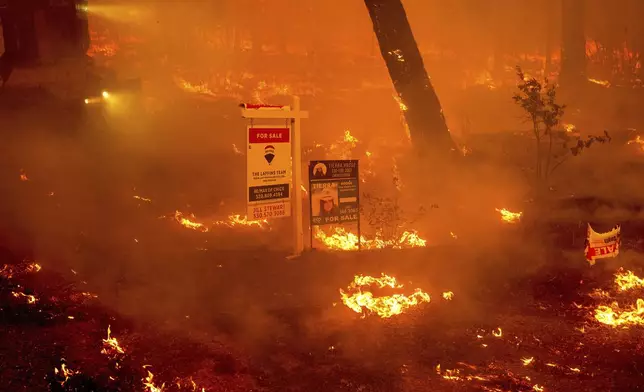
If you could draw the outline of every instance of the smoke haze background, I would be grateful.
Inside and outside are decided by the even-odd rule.
[[[32,250],[45,266],[69,274],[72,268],[104,302],[140,320],[172,320],[171,327],[215,330],[258,351],[293,332],[323,339],[340,331],[353,315],[341,306],[330,307],[356,273],[376,275],[384,271],[431,293],[438,302],[442,291],[451,290],[464,299],[463,322],[484,312],[475,301],[482,280],[500,283],[529,274],[555,252],[536,239],[532,244],[503,225],[495,208],[521,210],[529,194],[529,167],[533,159],[531,140],[512,134],[529,128],[512,102],[514,78],[503,70],[534,53],[544,56],[548,33],[555,53],[560,22],[557,10],[531,8],[526,2],[504,1],[488,9],[479,2],[404,1],[410,21],[455,139],[474,150],[464,163],[438,172],[419,164],[408,150],[401,114],[362,1],[241,1],[181,2],[149,1],[134,5],[123,2],[96,2],[89,14],[96,64],[114,70],[119,77],[141,76],[144,85],[141,107],[102,122],[74,126],[74,112],[48,100],[29,78],[15,74],[22,84],[10,86],[4,97],[20,92],[44,100],[35,107],[11,111],[12,99],[2,99],[2,195],[3,237]],[[288,105],[291,93],[302,95],[302,106],[312,117],[303,121],[303,146],[338,143],[347,129],[361,141],[353,155],[366,165],[364,151],[374,151],[375,179],[364,188],[377,195],[398,197],[410,215],[422,205],[428,211],[414,226],[434,248],[402,256],[390,251],[382,254],[317,256],[310,266],[284,261],[280,254],[290,241],[288,222],[275,222],[272,232],[223,230],[202,234],[186,230],[171,220],[175,210],[193,213],[200,218],[224,219],[230,214],[245,214],[245,158],[233,149],[244,150],[246,121],[240,118],[238,103],[257,100]],[[641,198],[641,185],[635,176],[621,176],[641,160],[636,147],[616,138],[612,145],[593,147],[559,171],[553,185],[563,196],[571,193],[627,202]],[[640,126],[629,94],[598,88],[593,95],[571,98],[567,121],[575,123],[585,135]],[[590,215],[575,207],[554,211],[553,217],[569,224],[589,220],[607,223],[634,217],[630,209],[604,206]],[[378,330],[363,340],[341,335],[348,356],[361,356],[366,343],[377,351],[376,337],[385,332]],[[600,24],[604,10],[598,0],[589,6],[588,28],[600,34],[623,34]],[[394,157],[400,169],[402,192],[391,183]],[[629,38],[637,34],[627,10],[622,12]],[[207,86],[209,92],[200,94],[186,91],[186,84]],[[573,266],[583,265],[581,244]],[[515,59],[488,60],[499,52]],[[487,77],[507,83],[491,88]],[[309,288],[294,283],[303,278],[312,282]],[[306,156],[316,160],[325,157],[318,151]],[[153,200],[148,203],[132,198],[136,195]],[[22,168],[30,181],[19,181]],[[299,318],[285,313],[289,306]],[[451,248],[465,242],[464,250]],[[102,56],[114,49],[116,56]]]

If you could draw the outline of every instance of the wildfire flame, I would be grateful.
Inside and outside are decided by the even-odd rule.
[[[204,82],[197,84],[193,84],[182,78],[176,78],[175,81],[178,86],[183,90],[187,92],[206,95],[211,96],[216,96],[216,94],[209,88],[208,84]]]
[[[452,300],[454,295],[454,293],[450,291],[447,291],[442,293],[442,297],[446,300]]]
[[[430,303],[430,295],[417,288],[411,295],[395,294],[388,296],[375,297],[372,292],[365,290],[368,287],[374,285],[380,288],[403,288],[403,284],[398,284],[394,277],[383,274],[380,278],[359,275],[355,276],[353,281],[348,287],[347,292],[341,289],[340,290],[341,297],[344,304],[355,312],[360,313],[365,317],[367,312],[377,315],[382,318],[389,318],[393,316],[401,314],[407,309],[425,302]]]
[[[8,265],[6,264],[0,267],[0,277],[7,279],[12,279],[14,276],[22,274],[39,272],[43,268],[37,263],[32,263],[25,265]]]
[[[26,298],[28,304],[34,304],[39,300],[33,295],[29,295],[19,292],[12,292],[12,295],[16,298]]]
[[[617,302],[613,302],[610,306],[602,305],[598,306],[595,312],[595,319],[601,323],[615,327],[634,325],[644,325],[644,318],[642,317],[644,314],[644,299],[638,298],[635,306],[628,309],[620,309]]]
[[[145,391],[150,392],[163,392],[164,388],[165,388],[165,384],[162,384],[160,387],[156,385],[153,381],[153,379],[154,375],[148,369],[146,378],[143,379],[143,384],[145,387]]]
[[[637,276],[631,271],[624,271],[620,269],[615,275],[615,281],[620,291],[626,291],[637,288],[644,288],[644,279]]]
[[[644,299],[637,298],[634,306],[630,306],[627,308],[621,308],[617,301],[613,301],[608,305],[599,305],[595,310],[594,318],[600,323],[614,327],[621,327],[625,328],[634,325],[644,325]],[[616,274],[614,281],[619,291],[623,292],[644,287],[644,279],[637,276],[631,271],[624,271],[620,268]],[[610,294],[602,290],[598,290],[590,294],[599,298],[610,298]]]
[[[255,227],[265,229],[269,224],[267,220],[249,220],[246,216],[236,215],[230,215],[227,220],[224,220],[212,222],[212,226],[220,226],[233,227],[240,226]],[[196,231],[205,232],[210,231],[210,227],[203,223],[196,221],[196,217],[191,213],[187,218],[181,211],[175,211],[174,219],[183,226]]]
[[[20,173],[20,180],[23,181],[29,181],[29,179],[26,174],[23,168],[22,170],[21,168]]]
[[[115,337],[111,337],[111,326],[108,326],[107,331],[107,338],[103,339],[103,343],[104,347],[101,351],[101,353],[106,355],[115,354],[124,354],[125,352]]]
[[[217,221],[213,223],[216,225],[222,225],[230,227],[239,226],[247,226],[252,227],[265,228],[268,224],[268,220],[249,220],[247,216],[235,215],[230,215],[227,221]]]
[[[197,231],[207,232],[210,230],[204,224],[197,222],[185,217],[180,211],[176,211],[174,216],[175,220],[185,227]],[[196,219],[192,213],[189,218]]]
[[[523,212],[513,212],[509,210],[504,208],[500,209],[494,209],[501,214],[501,218],[504,222],[512,224],[517,223],[521,218],[523,214]]]
[[[356,137],[352,135],[350,130],[345,130],[344,134],[342,139],[331,144],[330,144],[326,150],[327,156],[334,159],[350,159],[352,151],[357,145],[359,141]]]
[[[67,381],[72,377],[77,374],[79,373],[70,369],[63,363],[61,366],[60,371],[58,368],[54,368],[54,374],[63,378],[61,382],[60,380],[60,386],[64,386]]]
[[[417,232],[413,231],[405,231],[396,239],[384,239],[377,235],[372,239],[368,239],[363,236],[360,237],[360,245],[362,249],[383,249],[387,248],[398,249],[408,248],[425,247],[427,242],[419,236]],[[351,232],[346,231],[343,227],[335,227],[331,234],[328,234],[317,226],[315,232],[315,238],[325,245],[328,249],[345,251],[358,249],[358,236]]]

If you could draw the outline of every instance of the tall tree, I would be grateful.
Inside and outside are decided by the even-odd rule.
[[[454,146],[441,107],[439,100],[427,73],[404,8],[401,0],[364,0],[371,18],[382,56],[386,64],[395,89],[399,97],[405,106],[404,115],[410,130],[412,141],[421,153],[430,152],[449,152]]]
[[[561,0],[562,12],[562,37],[561,62],[560,83],[570,88],[576,88],[581,86],[585,83],[586,77],[586,48],[585,25],[585,14],[586,0]]]

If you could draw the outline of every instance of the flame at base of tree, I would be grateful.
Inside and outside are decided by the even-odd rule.
[[[363,249],[383,249],[387,248],[396,249],[426,247],[427,241],[423,239],[414,231],[404,231],[398,238],[390,239],[384,239],[377,235],[374,239],[369,239],[363,236],[360,237],[360,247]],[[358,250],[358,235],[339,227],[334,228],[329,234],[316,226],[314,237],[329,249],[334,250]]]
[[[430,303],[430,295],[417,288],[411,295],[395,294],[384,296],[376,296],[371,292],[366,289],[371,286],[376,286],[380,289],[387,287],[394,289],[399,289],[403,288],[403,284],[398,284],[395,278],[384,274],[378,278],[367,276],[358,275],[354,277],[354,281],[349,285],[346,292],[341,289],[340,292],[343,303],[352,310],[357,313],[362,313],[364,317],[368,313],[375,314],[382,318],[389,318],[393,316],[401,314],[407,309],[411,307],[417,306],[422,303]]]

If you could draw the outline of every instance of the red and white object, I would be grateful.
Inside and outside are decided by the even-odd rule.
[[[271,218],[287,217],[291,215],[290,193],[291,179],[291,131],[289,127],[261,126],[249,126],[247,134],[248,149],[247,154],[247,179],[248,191],[247,195],[248,215],[249,219],[260,220]]]
[[[594,231],[590,224],[588,224],[587,238],[586,242],[585,255],[590,265],[594,265],[597,259],[611,258],[619,255],[619,250],[621,243],[621,227],[618,225],[614,227],[611,231],[604,233],[598,233]]]

